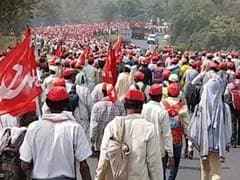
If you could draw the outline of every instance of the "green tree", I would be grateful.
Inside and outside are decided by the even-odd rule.
[[[161,19],[165,17],[164,9],[163,4],[158,1],[153,1],[152,3],[148,3],[148,4],[145,11],[146,11],[146,14],[149,19],[154,19],[159,18]]]
[[[131,20],[139,20],[139,19],[143,20],[145,18],[143,5],[141,0],[117,0],[117,5],[119,9],[119,12],[122,18],[122,19],[130,21]]]
[[[102,17],[104,21],[110,22],[116,19],[118,14],[118,8],[114,2],[113,1],[109,1],[107,4],[103,5],[102,10]]]
[[[1,0],[0,3],[0,24],[1,22],[0,31],[4,34],[8,34],[12,29],[16,35],[19,35],[22,31],[31,18],[33,18],[35,9],[37,8],[40,2],[40,0]]]

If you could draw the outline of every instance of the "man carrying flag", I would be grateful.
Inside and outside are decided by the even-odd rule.
[[[113,47],[110,44],[110,48],[109,48],[107,61],[105,63],[104,71],[103,73],[104,81],[113,85],[115,85],[117,78],[117,65],[116,61],[115,50],[111,48]]]

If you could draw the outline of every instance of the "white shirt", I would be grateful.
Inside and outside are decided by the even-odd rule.
[[[83,69],[83,71],[85,74],[87,79],[88,87],[90,90],[91,91],[92,91],[94,87],[97,83],[97,77],[98,73],[96,68],[92,65],[87,64]]]
[[[172,157],[173,157],[173,143],[171,130],[170,125],[169,117],[168,113],[160,103],[153,101],[149,101],[148,103],[143,105],[142,114],[145,119],[154,124],[156,133],[157,133],[158,137],[158,139],[161,151],[161,157],[163,158],[165,155],[165,151],[167,151],[169,156]]]
[[[137,114],[126,115],[125,124],[125,128],[124,141],[129,147],[130,151],[128,163],[126,168],[129,180],[161,180],[163,175],[162,170],[162,163],[160,153],[159,146],[156,146],[157,142],[157,136],[156,136],[153,124],[145,120],[141,115]],[[97,170],[97,176],[102,172],[99,172],[105,168],[102,167],[105,157],[106,159],[106,152],[109,140],[112,134],[114,123],[124,117],[116,117],[113,121],[109,122],[105,129],[101,147],[101,153],[99,162]]]
[[[0,116],[1,126],[2,130],[3,128],[12,127],[17,127],[19,126],[17,118],[13,116],[10,114],[5,114]]]
[[[83,129],[78,123],[74,122],[74,118],[71,114],[71,112],[64,112],[57,114],[46,114],[43,116],[43,120],[34,122],[29,126],[23,143],[20,149],[20,159],[25,162],[29,163],[33,161],[33,165],[32,178],[44,179],[48,178],[52,178],[62,176],[73,178],[75,177],[74,158],[79,161],[86,160],[91,154],[91,150]]]

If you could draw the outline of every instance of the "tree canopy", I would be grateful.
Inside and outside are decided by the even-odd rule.
[[[173,45],[183,44],[185,46],[191,49],[209,49],[216,50],[237,49],[240,45],[240,36],[238,32],[240,32],[240,0],[151,0],[68,0],[70,1],[62,0],[0,0],[0,24],[1,22],[0,32],[6,34],[10,32],[10,30],[15,32],[15,34],[19,34],[28,23],[48,25],[53,24],[78,23],[93,22],[98,22],[102,21],[109,22],[117,20],[122,20],[133,21],[131,20],[148,21],[151,19],[162,18],[166,19],[171,25],[171,41]]]
[[[238,32],[240,32],[240,24],[239,17],[240,19],[239,11],[240,3],[236,1],[225,0],[204,0],[200,1],[196,0],[180,0],[174,4],[171,10],[171,18],[170,20],[172,24],[172,37],[171,39],[173,44],[177,44],[179,43],[187,45],[191,49],[229,50],[234,50],[239,48],[240,44],[240,36]],[[228,10],[232,9],[232,11]]]

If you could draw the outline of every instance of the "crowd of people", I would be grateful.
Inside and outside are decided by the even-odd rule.
[[[95,179],[100,180],[143,180],[176,179],[181,159],[182,148],[184,148],[185,158],[193,159],[194,149],[199,152],[201,168],[201,180],[221,180],[221,163],[226,159],[226,153],[231,146],[236,147],[240,144],[240,60],[238,52],[177,52],[170,45],[161,50],[155,49],[142,50],[134,44],[121,44],[120,50],[116,53],[117,61],[117,78],[113,79],[113,83],[105,82],[104,73],[105,62],[109,59],[108,51],[111,44],[108,39],[96,37],[97,32],[102,30],[100,25],[78,25],[70,26],[41,27],[34,30],[33,44],[38,58],[37,74],[43,90],[42,94],[38,99],[38,107],[35,112],[29,112],[17,117],[13,117],[8,114],[1,116],[1,124],[3,128],[12,127],[11,131],[15,132],[17,128],[26,134],[19,150],[23,176],[30,176],[34,179],[50,179],[63,180],[76,178],[76,161],[80,167],[79,171],[83,180],[91,179],[90,171],[87,161],[89,157],[97,158],[98,162]],[[169,167],[170,173],[168,178],[166,172]],[[5,137],[6,132],[4,128],[2,138]],[[118,29],[119,23],[114,27]]]

